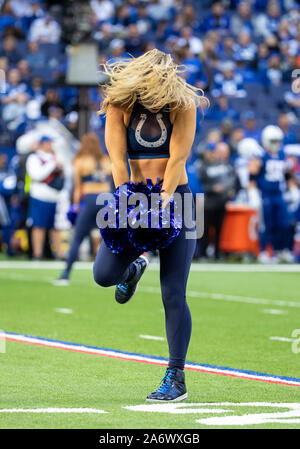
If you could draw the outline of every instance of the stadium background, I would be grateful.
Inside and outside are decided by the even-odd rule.
[[[58,242],[62,241],[56,255],[46,246],[45,256],[63,258],[68,249],[71,226],[66,217],[72,189],[72,159],[84,132],[90,130],[98,135],[104,148],[104,134],[105,118],[97,115],[101,98],[101,88],[94,84],[78,86],[68,80],[71,53],[85,43],[94,44],[98,54],[97,65],[111,58],[121,58],[130,55],[137,56],[155,47],[172,53],[177,63],[187,66],[186,78],[189,83],[201,87],[209,97],[212,105],[203,118],[199,110],[195,142],[187,166],[192,193],[203,192],[200,176],[203,155],[217,146],[224,150],[226,162],[234,167],[238,176],[238,143],[245,137],[253,138],[260,143],[262,128],[270,124],[278,124],[284,132],[284,142],[294,181],[286,199],[293,212],[299,207],[300,156],[299,145],[300,94],[297,88],[292,89],[293,71],[300,67],[300,4],[291,0],[203,1],[163,0],[104,0],[55,2],[46,1],[9,0],[1,2],[0,29],[1,37],[0,68],[6,75],[6,84],[2,83],[0,112],[1,251],[9,255],[30,254],[30,228],[27,220],[28,190],[25,162],[31,147],[43,135],[50,135],[54,140],[54,148],[65,169],[67,180],[57,213],[56,228],[58,232]],[[221,249],[227,254],[250,253],[254,257],[258,255],[257,228],[259,217],[257,204],[252,204],[246,190],[242,189],[231,199],[221,239]],[[299,237],[294,223],[293,232],[295,257],[299,257]],[[201,244],[194,257],[201,257]],[[86,78],[87,70],[84,66],[82,76]],[[236,233],[227,232],[234,227]]]
[[[66,217],[72,186],[71,164],[81,135],[88,129],[97,133],[103,145],[104,118],[96,115],[101,99],[101,90],[95,86],[67,85],[70,49],[94,43],[99,52],[99,62],[129,54],[137,55],[153,46],[173,52],[177,61],[186,64],[188,80],[203,87],[212,103],[203,121],[199,111],[195,144],[187,166],[193,193],[202,192],[199,176],[204,152],[213,150],[216,140],[230,147],[230,164],[236,168],[237,144],[243,136],[254,137],[259,143],[261,130],[266,125],[280,123],[283,129],[296,185],[299,185],[299,139],[300,95],[292,91],[292,70],[299,68],[300,41],[299,34],[299,5],[293,1],[269,2],[263,0],[242,2],[251,5],[251,15],[243,21],[239,16],[241,9],[249,10],[238,2],[224,1],[220,19],[213,16],[211,1],[152,0],[146,1],[105,1],[31,2],[23,0],[1,2],[0,25],[0,68],[6,72],[7,83],[0,95],[1,220],[9,215],[10,222],[1,224],[0,285],[0,363],[1,381],[0,404],[0,429],[33,428],[157,429],[243,428],[299,428],[299,404],[297,390],[299,384],[299,265],[223,264],[192,264],[187,293],[193,319],[193,331],[187,359],[186,376],[189,397],[186,403],[156,411],[143,402],[165,370],[168,354],[159,281],[159,264],[152,261],[133,300],[123,307],[115,302],[113,288],[101,289],[93,282],[92,263],[77,263],[69,287],[59,288],[52,284],[63,268],[64,262],[19,260],[28,251],[26,224],[28,201],[28,186],[24,168],[29,149],[44,135],[52,136],[56,153],[64,165],[68,179],[57,224],[64,241],[63,253],[67,251],[72,228]],[[257,209],[249,207],[249,199],[244,191],[231,204],[228,218],[239,215],[238,230],[249,235],[249,215],[255,214],[254,226],[257,233]],[[222,67],[234,62],[234,73],[228,83],[223,83]],[[244,29],[250,32],[245,48],[239,43]],[[93,76],[88,66],[83,66],[82,77]],[[49,31],[44,21],[46,12],[52,17]],[[226,85],[227,90],[221,98],[218,91]],[[89,244],[81,256],[90,256]],[[45,256],[51,257],[50,248],[45,248]],[[295,253],[297,257],[297,232]]]

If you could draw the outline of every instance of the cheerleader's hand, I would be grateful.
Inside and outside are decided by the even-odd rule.
[[[165,209],[169,202],[171,198],[171,194],[170,196],[167,192],[163,191],[161,192],[162,204],[162,209]]]

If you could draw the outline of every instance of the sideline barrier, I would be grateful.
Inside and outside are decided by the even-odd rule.
[[[258,211],[245,205],[232,203],[228,203],[226,207],[226,213],[221,234],[220,247],[221,251],[228,252],[251,253],[255,255],[259,253],[258,222],[259,220]]]

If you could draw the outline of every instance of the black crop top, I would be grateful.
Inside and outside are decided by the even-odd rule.
[[[169,157],[169,145],[173,126],[170,120],[170,113],[167,105],[158,112],[152,113],[138,102],[135,102],[131,115],[130,121],[127,130],[127,147],[129,159],[144,159],[167,158]]]

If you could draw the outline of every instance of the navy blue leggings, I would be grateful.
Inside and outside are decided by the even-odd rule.
[[[160,278],[162,297],[165,313],[166,332],[169,349],[169,367],[183,369],[190,339],[192,323],[190,311],[186,299],[186,285],[196,245],[196,239],[186,239],[185,231],[187,227],[183,226],[178,236],[167,248],[160,250]],[[113,254],[106,246],[103,241],[99,249],[94,265],[94,278],[96,283],[104,287],[115,285],[126,280],[130,272],[130,265],[140,254],[129,255],[124,253],[122,254]],[[176,191],[182,194],[191,192],[187,184],[179,186]]]
[[[68,255],[66,267],[63,273],[63,277],[69,277],[70,272],[72,268],[73,263],[77,260],[79,249],[82,242],[85,237],[89,236],[92,229],[97,228],[96,220],[96,216],[98,212],[100,207],[96,205],[96,201],[98,194],[86,194],[83,199],[83,204],[77,217],[75,226],[74,235]]]

